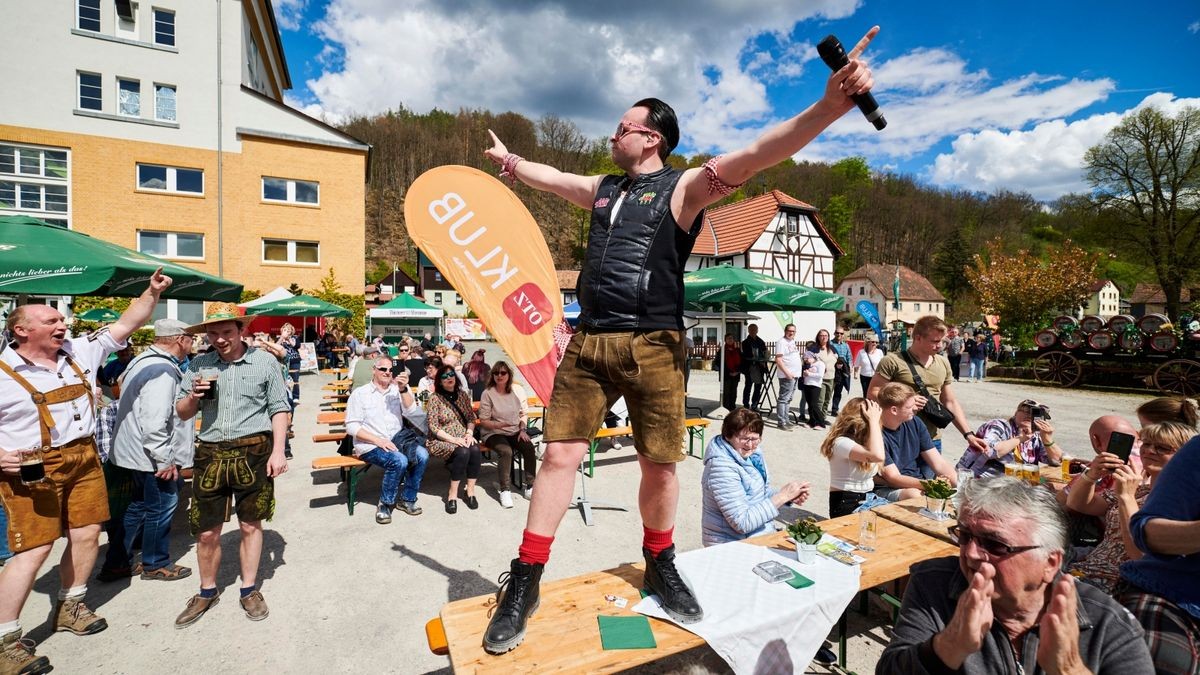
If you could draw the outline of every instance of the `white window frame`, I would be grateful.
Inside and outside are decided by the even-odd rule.
[[[439,305],[439,306],[443,304],[443,292],[434,292],[434,304]]]
[[[206,238],[203,233],[185,232],[175,232],[160,230],[139,230],[137,232],[137,251],[165,259],[172,259],[202,261],[206,256]],[[142,234],[166,235],[167,252],[162,255],[147,252],[143,250],[142,239]],[[178,250],[178,239],[180,235],[184,236],[199,237],[202,251],[200,256],[179,255]]]
[[[291,265],[309,267],[319,267],[321,258],[320,242],[313,241],[293,240],[278,238],[263,238],[260,251],[262,264],[267,265]],[[287,247],[287,260],[267,260],[265,253],[268,242],[281,243],[285,243]],[[317,250],[317,262],[298,262],[296,256],[297,244],[315,245]]]
[[[103,77],[101,74],[89,71],[76,71],[77,79],[77,84],[76,88],[77,96],[77,108],[84,110],[94,110],[98,112],[103,111]],[[95,77],[99,80],[95,86],[96,90],[96,96],[92,96],[86,97],[90,100],[95,99],[99,107],[94,108],[84,105],[84,98],[82,79],[83,76]],[[89,83],[89,87],[94,86]]]
[[[178,93],[176,85],[156,82],[153,84],[154,96],[154,104],[153,113],[154,119],[162,121],[177,122],[178,114]],[[173,105],[170,117],[162,116],[159,115],[159,111],[160,91],[168,89],[174,94],[173,99]]]
[[[266,203],[298,205],[303,206],[316,207],[320,207],[320,182],[300,179],[292,179],[275,176],[262,176],[260,195],[262,201]],[[286,198],[282,200],[267,198],[265,193],[267,180],[278,180],[286,182]],[[317,198],[317,202],[302,202],[296,200],[296,183],[309,183],[316,187]]]
[[[11,207],[0,208],[0,215],[26,215],[64,226],[70,230],[71,204],[71,151],[66,148],[43,146],[36,146],[7,142],[0,142],[0,147],[11,150],[13,161],[12,171],[0,170],[0,182],[14,183],[14,201]],[[65,192],[65,205],[62,211],[46,209],[46,188],[59,188]],[[62,153],[64,170],[62,176],[47,173],[46,153]],[[30,188],[37,192],[38,204],[36,208],[28,208],[22,207],[20,198],[21,192]],[[22,160],[31,156],[37,156],[37,173],[22,172]]]
[[[160,318],[169,318],[179,320],[179,303],[196,304],[200,305],[202,316],[203,301],[191,300],[169,299],[161,299],[155,308],[152,318],[159,316],[159,310],[161,307],[165,316]]]
[[[91,32],[100,32],[102,27],[102,15],[100,5],[100,0],[94,0],[94,8],[89,5],[88,9],[94,9],[97,15],[95,18],[96,23],[99,24],[96,28],[84,28],[81,23],[83,19],[81,15],[83,7],[82,6],[84,0],[76,0],[76,29]]]
[[[116,77],[117,86],[116,91],[117,114],[122,116],[131,117],[141,117],[142,106],[141,81],[136,79],[121,77]],[[137,97],[136,101],[137,108],[135,112],[130,113],[124,111],[124,103],[122,100],[123,85],[127,84],[136,86],[136,93]]]
[[[157,45],[172,47],[176,46],[177,35],[176,28],[176,12],[172,10],[155,7],[152,10],[153,27],[152,42]],[[164,41],[159,40],[159,17],[170,17],[171,34],[169,43]]]
[[[135,164],[135,190],[143,192],[165,193],[198,196],[205,196],[205,183],[204,170],[191,167],[180,167],[140,162]],[[166,169],[167,188],[146,187],[141,185],[140,172],[141,167],[149,167]],[[201,191],[197,192],[177,189],[177,173],[180,170],[200,172],[201,182]]]

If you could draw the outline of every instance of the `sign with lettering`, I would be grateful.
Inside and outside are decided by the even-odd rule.
[[[423,173],[409,188],[405,200],[405,217],[410,237],[479,317],[516,365],[542,401],[549,401],[558,360],[553,331],[563,320],[557,278],[550,253],[537,223],[515,194],[493,176],[465,166],[442,166]]]

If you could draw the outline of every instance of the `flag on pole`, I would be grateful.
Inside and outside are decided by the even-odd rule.
[[[893,309],[900,310],[900,267],[897,262],[893,287],[893,292],[894,298],[893,305]]]

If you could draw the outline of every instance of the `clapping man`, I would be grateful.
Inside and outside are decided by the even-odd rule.
[[[931,560],[914,565],[891,641],[876,664],[876,673],[956,673],[977,674],[1046,673],[1050,675],[1081,675],[1085,673],[1151,673],[1155,671],[1140,626],[1109,595],[1091,585],[1079,583],[1061,571],[1067,540],[1067,522],[1051,491],[1002,476],[969,481],[961,490],[958,523],[950,530],[959,542],[959,556]]]

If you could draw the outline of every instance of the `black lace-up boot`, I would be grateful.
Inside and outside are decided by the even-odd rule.
[[[703,611],[694,595],[675,567],[675,547],[673,545],[661,551],[656,558],[648,549],[643,548],[646,565],[644,581],[644,589],[658,596],[663,610],[673,619],[681,623],[694,623],[703,619]]]
[[[527,620],[537,610],[540,599],[540,579],[544,568],[542,564],[523,563],[518,559],[512,559],[510,572],[501,575],[500,586],[497,592],[497,604],[484,636],[484,647],[487,652],[493,654],[502,654],[516,648],[525,638]]]

